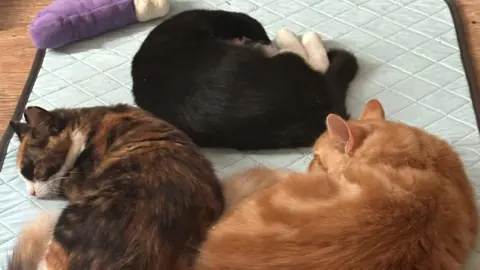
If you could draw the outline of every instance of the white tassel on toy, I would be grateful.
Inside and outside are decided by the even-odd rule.
[[[165,16],[169,10],[169,4],[168,0],[134,0],[134,3],[136,14],[138,21],[143,22],[153,19]]]

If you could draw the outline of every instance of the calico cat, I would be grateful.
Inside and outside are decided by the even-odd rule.
[[[366,105],[360,120],[346,121],[336,114],[329,115],[326,121],[327,131],[317,141],[313,149],[314,156],[307,173],[289,172],[260,168],[238,174],[224,183],[226,201],[234,203],[210,232],[201,249],[196,266],[196,270],[278,269],[327,270],[383,270],[387,269],[410,270],[414,269],[447,270],[461,269],[470,248],[474,246],[478,225],[478,213],[472,188],[458,154],[444,141],[417,128],[385,120],[382,105],[374,99]],[[245,179],[250,179],[248,189],[237,189]],[[266,179],[268,183],[262,183],[261,178]]]
[[[345,99],[349,84],[354,78],[358,69],[357,59],[346,50],[332,50],[327,53],[318,35],[311,32],[304,35],[301,44],[288,29],[279,31],[276,42],[279,49],[275,49],[265,30],[259,22],[246,14],[219,10],[189,10],[178,14],[166,20],[151,31],[134,57],[131,70],[134,100],[138,106],[171,123],[187,133],[199,146],[234,148],[244,150],[290,147],[311,146],[315,140],[325,129],[324,123],[318,120],[333,112],[347,118]]]
[[[27,265],[39,265],[50,269],[191,269],[199,243],[204,240],[206,232],[223,211],[223,197],[220,184],[210,163],[186,134],[164,121],[159,119],[140,109],[124,105],[72,109],[57,109],[50,111],[37,107],[28,107],[24,114],[27,123],[10,122],[21,143],[16,164],[26,182],[29,193],[40,198],[66,197],[70,204],[62,211],[56,223],[44,218],[31,226],[45,229],[27,228],[11,258],[8,269],[34,269]]]

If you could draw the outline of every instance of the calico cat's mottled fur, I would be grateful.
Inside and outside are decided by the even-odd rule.
[[[258,168],[238,174],[224,183],[225,196],[230,208],[210,232],[201,249],[196,270],[265,270],[270,269],[301,270],[459,270],[466,259],[468,252],[474,245],[478,227],[478,212],[472,187],[466,175],[459,155],[444,141],[417,128],[385,120],[382,106],[374,100],[367,103],[360,121],[346,121],[337,115],[329,115],[327,119],[327,132],[318,139],[314,148],[314,158],[307,173],[289,172]]]
[[[27,229],[10,260],[9,269],[13,270],[39,264],[39,258],[43,258],[42,265],[50,269],[190,269],[196,254],[197,247],[204,238],[206,232],[223,211],[223,197],[220,185],[210,163],[188,136],[173,126],[139,109],[124,105],[73,109],[59,109],[48,111],[38,107],[28,107],[25,112],[26,123],[11,122],[12,126],[21,141],[18,157],[18,166],[31,194],[42,198],[64,196],[69,200],[69,204],[62,212],[56,223],[52,222],[53,235],[47,230]],[[46,244],[46,239],[51,239],[46,256],[43,256]],[[38,225],[48,229],[44,218]]]
[[[311,32],[304,35],[301,44],[288,30],[279,31],[276,42],[280,50],[276,52],[262,25],[253,18],[245,14],[216,10],[189,10],[176,15],[157,26],[147,37],[132,61],[133,93],[137,105],[183,130],[199,145],[205,147],[228,147],[240,149],[253,149],[287,147],[310,146],[326,127],[322,120],[329,113],[335,113],[347,118],[345,103],[346,92],[358,69],[357,59],[350,53],[343,50],[332,50],[326,53],[319,36]]]

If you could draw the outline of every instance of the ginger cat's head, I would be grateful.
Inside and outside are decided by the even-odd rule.
[[[408,168],[423,170],[433,170],[448,178],[459,176],[466,177],[460,157],[445,141],[418,128],[412,127],[405,124],[386,120],[383,108],[378,100],[370,100],[364,108],[359,120],[353,120],[347,121],[334,114],[329,115],[326,120],[327,130],[316,142],[313,151],[314,157],[309,167],[309,171],[325,170],[332,174],[340,173],[348,166],[354,163],[375,166],[387,166],[393,168]]]
[[[234,177],[234,181],[225,183],[230,189],[226,196],[243,195],[254,186],[259,188],[252,197],[238,196],[243,201],[230,211],[215,225],[202,247],[197,264],[198,270],[235,269],[329,269],[458,269],[465,260],[468,251],[474,244],[478,226],[478,214],[472,187],[467,178],[458,154],[444,141],[420,129],[403,124],[385,120],[384,111],[378,100],[368,102],[359,120],[347,121],[336,115],[328,115],[327,130],[317,141],[314,148],[314,157],[307,173],[291,173],[282,178],[274,170],[266,171],[250,170]],[[266,189],[258,184],[261,179],[267,179],[272,185]],[[249,185],[240,185],[247,180]]]

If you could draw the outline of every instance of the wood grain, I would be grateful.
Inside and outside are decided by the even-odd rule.
[[[1,138],[7,127],[12,115],[29,73],[36,51],[28,35],[28,25],[36,14],[36,13],[49,4],[52,0],[0,0],[0,136]],[[457,3],[463,15],[466,34],[470,47],[470,53],[474,59],[474,63],[480,63],[480,42],[475,42],[480,40],[480,0],[457,0]],[[475,65],[477,77],[480,81],[480,64]]]
[[[480,63],[480,44],[480,0],[457,0],[457,5],[461,12],[464,25],[466,38],[470,49],[470,54],[474,63],[476,76],[478,81],[476,85],[480,85]]]
[[[37,12],[49,4],[52,0],[0,0],[0,130],[1,138],[6,129],[16,106],[19,97],[24,87],[25,82],[28,76],[36,51],[28,35],[28,25],[35,16]]]

